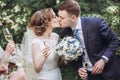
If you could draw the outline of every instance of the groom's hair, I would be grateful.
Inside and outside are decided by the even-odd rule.
[[[75,15],[77,18],[79,16],[81,11],[80,12],[80,7],[77,1],[73,0],[65,0],[63,3],[62,2],[58,8],[58,10],[63,10],[67,11],[68,14]]]

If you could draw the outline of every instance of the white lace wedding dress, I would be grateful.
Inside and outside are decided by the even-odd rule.
[[[28,28],[24,35],[21,46],[22,54],[24,58],[24,62],[23,67],[25,71],[26,76],[26,80],[33,80],[39,75],[35,72],[32,59],[32,49],[31,51],[32,44],[32,40],[36,38],[35,34],[34,34],[33,30],[29,29]]]
[[[55,49],[57,42],[58,44],[58,40],[59,36],[55,33],[52,33],[51,37],[52,35],[51,39],[47,40],[36,38],[33,40],[32,44],[36,43],[39,44],[39,49],[41,50],[46,47],[44,46],[46,45],[50,47],[50,52],[51,52],[43,66],[39,73],[38,72],[37,80],[62,80],[61,75],[60,68],[59,70],[58,63],[59,57],[56,53]],[[42,53],[38,53],[41,55],[42,55]]]

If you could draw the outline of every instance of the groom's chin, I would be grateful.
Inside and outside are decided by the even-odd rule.
[[[64,28],[64,26],[60,25],[61,28]]]
[[[61,26],[59,27],[63,28],[65,27]]]
[[[65,28],[64,27],[66,26],[63,26],[61,23],[60,26],[61,28]]]

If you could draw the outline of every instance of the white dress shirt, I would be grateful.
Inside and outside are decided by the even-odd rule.
[[[74,28],[79,30],[78,31],[82,44],[82,45],[84,49],[84,56],[82,56],[83,58],[82,62],[84,69],[85,67],[88,71],[92,71],[93,67],[93,66],[90,60],[89,59],[86,49],[84,40],[83,35],[82,27],[81,23],[81,19],[79,17],[78,20],[76,27]]]

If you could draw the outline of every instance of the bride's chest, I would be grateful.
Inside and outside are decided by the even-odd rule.
[[[47,46],[50,48],[49,55],[47,59],[48,60],[53,60],[57,58],[58,56],[56,52],[56,48],[57,42],[56,40],[49,40],[47,41],[43,41],[40,45],[40,52],[42,50]]]

